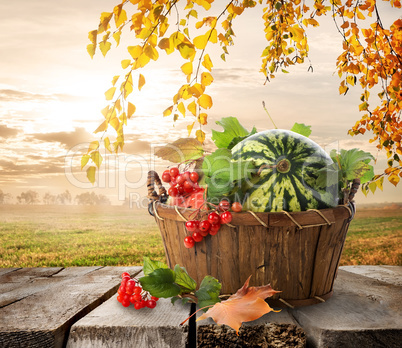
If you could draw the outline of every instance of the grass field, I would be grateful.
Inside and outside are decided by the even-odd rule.
[[[106,266],[141,265],[144,255],[163,262],[165,258],[161,237],[153,219],[145,210],[136,211],[127,207],[107,206],[102,207],[86,206],[52,206],[0,205],[0,267],[83,266],[101,265]],[[402,265],[402,209],[359,209],[357,214],[350,227],[341,261],[341,265],[362,264],[372,264]]]

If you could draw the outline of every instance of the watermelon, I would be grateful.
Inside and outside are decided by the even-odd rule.
[[[257,133],[245,139],[232,148],[232,160],[237,161],[251,161],[256,166],[257,170],[250,181],[241,184],[242,195],[241,199],[244,209],[255,212],[304,211],[310,209],[319,209],[337,206],[338,201],[337,188],[332,188],[321,189],[316,183],[319,170],[328,166],[333,163],[330,157],[318,144],[306,137],[291,131],[275,129]]]

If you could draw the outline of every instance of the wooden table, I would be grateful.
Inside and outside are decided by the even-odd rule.
[[[179,326],[179,323],[190,315],[190,305],[177,304],[173,307],[168,299],[160,299],[155,309],[145,308],[137,311],[132,307],[124,308],[116,300],[116,292],[119,286],[121,273],[127,270],[132,276],[141,273],[141,267],[78,267],[66,268],[43,268],[0,269],[0,347],[41,347],[93,348],[112,347],[159,348],[170,347],[175,348],[186,347],[191,348],[196,346],[197,333],[189,325]],[[340,268],[335,284],[333,297],[324,303],[307,307],[283,310],[279,313],[270,313],[256,321],[244,324],[245,328],[257,325],[282,325],[294,326],[306,333],[309,346],[318,348],[357,347],[390,348],[399,347],[402,340],[402,267],[392,266],[349,266]],[[199,334],[201,325],[214,324],[212,320],[197,322]]]

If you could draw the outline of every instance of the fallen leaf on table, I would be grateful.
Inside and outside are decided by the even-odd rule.
[[[236,334],[238,335],[238,331],[243,322],[252,321],[257,319],[271,311],[275,311],[264,300],[268,297],[272,296],[280,291],[273,290],[269,284],[264,286],[254,287],[250,287],[248,286],[251,275],[242,287],[234,294],[230,296],[227,300],[217,303],[197,319],[197,321],[206,319],[210,317],[219,325],[225,324],[236,330]]]

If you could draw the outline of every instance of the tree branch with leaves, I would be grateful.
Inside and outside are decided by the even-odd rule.
[[[139,72],[152,61],[159,62],[162,51],[169,55],[175,52],[185,61],[180,68],[185,77],[185,82],[173,97],[172,104],[162,112],[164,117],[172,117],[174,121],[187,115],[194,117],[187,126],[188,136],[194,135],[202,144],[205,140],[205,133],[202,128],[208,121],[208,111],[213,105],[213,97],[205,92],[214,80],[212,73],[213,63],[208,52],[211,44],[219,44],[222,50],[221,59],[224,60],[234,42],[235,18],[247,11],[260,10],[267,44],[262,53],[262,64],[260,70],[267,82],[274,78],[278,72],[288,73],[291,66],[305,62],[309,53],[308,37],[305,30],[309,27],[318,28],[322,16],[331,15],[343,40],[336,66],[340,79],[339,94],[346,94],[350,88],[359,84],[362,90],[358,107],[363,115],[349,131],[352,136],[368,132],[372,134],[370,141],[376,143],[378,150],[386,153],[388,160],[387,168],[366,185],[366,190],[381,187],[385,176],[396,187],[402,175],[402,122],[401,118],[402,98],[402,19],[396,19],[388,29],[383,26],[376,0],[318,0],[314,1],[288,0],[253,1],[249,0],[220,2],[212,0],[124,0],[109,12],[102,12],[98,28],[89,32],[90,44],[86,47],[91,57],[99,50],[105,57],[112,46],[112,40],[118,46],[123,31],[133,33],[133,45],[127,47],[128,57],[120,62],[125,74],[114,76],[111,87],[104,93],[108,104],[102,111],[104,119],[94,133],[102,133],[99,141],[92,142],[81,160],[82,169],[86,168],[88,179],[95,183],[96,170],[102,165],[102,157],[99,150],[101,145],[111,153],[116,153],[124,148],[124,128],[130,118],[135,117],[136,106],[128,100],[136,88],[139,93],[146,82],[145,76]],[[401,9],[400,0],[385,0],[392,8]],[[110,128],[115,133],[112,142],[107,134]],[[379,98],[373,98],[369,93],[377,89]],[[218,14],[200,18],[198,13]],[[310,61],[308,71],[313,69]]]

